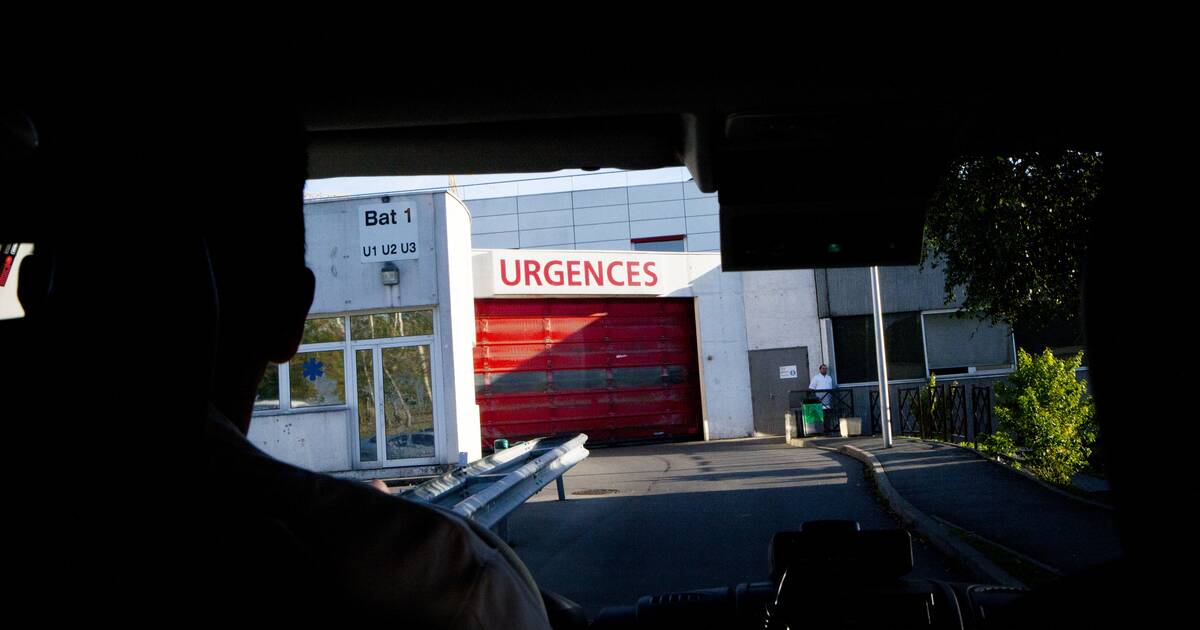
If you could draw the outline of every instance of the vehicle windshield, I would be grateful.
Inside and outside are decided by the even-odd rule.
[[[849,626],[877,625],[855,599],[889,595],[981,622],[987,605],[1008,611],[1091,598],[1093,617],[1117,607],[1111,592],[1159,587],[1149,562],[1176,552],[1175,502],[1156,499],[1185,457],[1113,435],[1173,425],[1140,375],[1186,352],[1186,325],[1164,318],[1147,327],[1125,303],[1167,290],[1117,277],[1123,269],[1168,285],[1187,279],[1186,266],[1166,265],[1188,233],[1158,220],[1175,206],[1178,162],[1139,144],[1178,132],[1161,112],[1182,101],[1051,68],[1053,81],[981,79],[933,86],[897,79],[836,83],[791,72],[693,82],[681,76],[589,78],[477,72],[466,82],[413,76],[368,90],[324,90],[248,63],[240,80],[212,71],[213,90],[178,72],[178,91],[142,80],[76,107],[79,83],[55,79],[71,98],[29,88],[36,100],[5,111],[0,143],[9,194],[0,237],[0,328],[8,353],[3,400],[18,446],[92,425],[89,466],[46,461],[48,449],[19,449],[19,468],[48,474],[17,503],[30,576],[71,568],[95,603],[122,589],[109,568],[133,566],[147,602],[166,592],[245,605],[261,615],[349,615],[446,626],[499,600],[515,602],[489,621],[582,615],[594,621],[617,609],[670,614],[712,596],[746,608],[755,628],[825,610]],[[177,586],[163,565],[185,574],[195,565],[198,588]],[[84,204],[58,192],[65,182],[92,193]],[[1136,120],[1157,133],[1116,130],[1114,119]],[[170,553],[194,541],[198,562]],[[32,505],[42,496],[63,496],[54,510]],[[1115,389],[1117,364],[1136,385]],[[200,459],[174,455],[199,441]],[[1127,112],[1117,94],[1145,99]],[[1100,424],[1094,396],[1111,406]],[[76,453],[68,438],[54,452]]]
[[[963,157],[948,170],[926,217],[922,262],[906,266],[723,271],[720,197],[700,190],[686,169],[310,180],[304,194],[309,266],[317,276],[317,293],[300,351],[289,363],[271,367],[261,385],[249,437],[278,457],[343,477],[391,480],[397,488],[535,438],[586,434],[589,456],[516,509],[499,529],[542,586],[581,603],[593,617],[603,607],[631,604],[638,596],[766,580],[770,537],[814,520],[849,519],[870,530],[906,528],[914,533],[915,577],[1038,587],[1120,555],[1091,403],[1077,297],[1087,229],[1102,164],[1100,153],[1066,152]],[[469,383],[456,382],[450,363],[470,358]],[[451,305],[448,294],[473,296],[469,308]],[[880,395],[880,365],[886,366],[887,396]],[[279,418],[296,420],[282,440]],[[450,277],[435,278],[437,265],[447,266]],[[441,349],[465,344],[455,357]],[[339,430],[355,437],[348,449]]]

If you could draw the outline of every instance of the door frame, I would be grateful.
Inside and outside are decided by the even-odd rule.
[[[350,341],[347,392],[353,392],[354,398],[349,419],[349,426],[354,438],[352,442],[352,463],[355,468],[364,470],[437,464],[446,451],[447,426],[443,401],[443,389],[440,353],[436,352],[437,327],[435,322],[434,335]],[[425,458],[386,459],[386,438],[380,441],[379,436],[385,434],[384,416],[380,409],[383,402],[382,389],[382,350],[390,348],[426,346],[429,350],[432,390],[434,441],[434,456]],[[364,462],[360,460],[358,422],[358,388],[357,353],[361,350],[372,350],[374,390],[376,412],[375,416],[377,460],[373,462]]]

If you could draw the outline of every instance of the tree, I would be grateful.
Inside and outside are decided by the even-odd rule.
[[[965,291],[962,315],[1036,329],[1054,323],[1075,323],[1078,317],[1081,276],[1090,220],[1090,209],[1098,193],[1102,162],[1100,153],[1068,151],[1053,153],[1032,153],[995,157],[969,157],[958,161],[934,197],[926,219],[923,265],[944,266],[946,303],[956,302],[958,290]]]
[[[1017,368],[1008,381],[997,386],[996,414],[999,419],[999,430],[987,439],[986,445],[990,450],[1010,456],[1021,456],[1032,471],[1045,479],[1063,484],[1069,483],[1072,476],[1086,467],[1097,433],[1092,399],[1086,392],[1086,382],[1076,379],[1075,371],[1080,365],[1082,354],[1063,360],[1058,359],[1047,349],[1039,356],[1019,350]]]

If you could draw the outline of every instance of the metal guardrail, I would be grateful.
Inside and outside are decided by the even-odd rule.
[[[973,440],[977,449],[981,438],[991,434],[995,431],[992,412],[993,408],[991,388],[981,388],[975,387],[972,392],[971,405],[971,414],[973,422]]]
[[[946,391],[943,384],[938,384],[940,413],[933,414],[932,421],[923,429],[917,415],[922,409],[919,393],[921,387],[907,388],[889,387],[893,391],[892,400],[897,402],[892,412],[893,429],[897,434],[939,438],[949,441],[978,443],[980,439],[996,430],[993,419],[992,384],[980,385],[967,380]],[[878,388],[867,391],[873,435],[879,433],[881,427]]]
[[[917,435],[923,439],[934,438],[950,442],[968,441],[967,420],[968,415],[966,390],[963,384],[953,383],[949,385],[937,384],[933,390],[937,402],[929,409],[931,402],[923,393],[931,391],[926,387],[920,387],[899,389],[900,399],[898,410],[902,435]]]
[[[583,445],[588,438],[585,433],[572,437],[542,438],[518,444],[421,484],[403,493],[404,498],[440,506],[490,528],[500,524],[506,516],[552,481],[558,481],[559,499],[565,499],[561,476],[574,465],[588,456],[589,452]]]

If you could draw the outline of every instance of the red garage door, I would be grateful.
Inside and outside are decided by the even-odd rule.
[[[487,448],[499,437],[514,440],[565,433],[588,433],[590,443],[700,435],[701,417],[693,304],[691,299],[656,299],[528,300],[476,299],[477,344],[475,350],[476,392],[481,411],[482,437]]]

